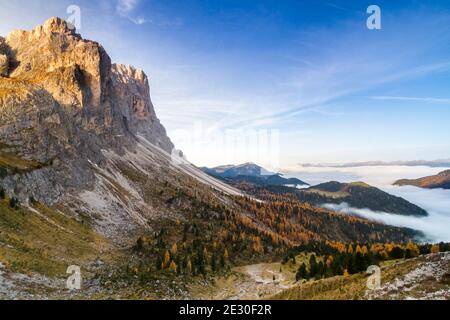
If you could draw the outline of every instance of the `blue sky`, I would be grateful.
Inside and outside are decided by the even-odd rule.
[[[178,148],[184,150],[190,160],[199,165],[215,165],[229,162],[220,143],[230,130],[240,130],[243,135],[266,130],[279,132],[279,146],[277,154],[281,168],[305,162],[346,162],[376,160],[405,160],[450,158],[450,4],[446,1],[366,1],[362,0],[286,1],[147,1],[143,0],[101,1],[0,1],[0,34],[5,35],[12,29],[29,29],[53,16],[67,17],[66,7],[74,3],[81,8],[81,35],[102,43],[114,61],[133,65],[144,69],[150,79],[152,99],[157,113]],[[367,30],[367,6],[375,4],[381,8],[382,30]],[[260,162],[262,157],[245,151],[249,148],[241,144],[231,162],[253,161]]]

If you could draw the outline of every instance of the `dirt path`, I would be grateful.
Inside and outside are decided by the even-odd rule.
[[[216,280],[214,288],[209,290],[205,288],[194,288],[195,296],[202,299],[247,300],[254,300],[266,298],[275,294],[281,291],[289,288],[295,284],[295,273],[297,266],[292,264],[283,265],[280,263],[263,263],[233,268],[231,275],[225,278],[223,277]]]

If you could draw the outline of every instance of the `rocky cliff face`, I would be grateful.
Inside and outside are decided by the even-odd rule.
[[[142,70],[120,64],[114,64],[112,67],[112,75],[111,77],[113,86],[115,101],[120,111],[125,127],[133,134],[138,134],[143,136],[152,143],[160,147],[164,150],[170,153],[174,146],[167,137],[165,129],[160,123],[157,117],[152,103],[150,97],[148,78]]]
[[[100,44],[84,39],[59,18],[52,18],[30,31],[14,31],[4,38],[0,38],[0,166],[3,172],[0,183],[8,193],[18,196],[25,200],[30,196],[48,203],[56,201],[69,190],[84,188],[95,180],[91,163],[100,165],[106,160],[102,150],[107,149],[122,155],[127,150],[133,150],[138,140],[137,134],[150,142],[170,153],[174,147],[157,118],[150,99],[148,79],[142,71],[120,65],[111,65],[111,59]]]

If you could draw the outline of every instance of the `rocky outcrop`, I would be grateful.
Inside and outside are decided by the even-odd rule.
[[[0,36],[0,77],[4,77],[8,75],[9,69],[9,57],[7,53],[7,46],[4,38]]]
[[[61,105],[72,106],[76,105],[81,106],[99,107],[106,102],[108,91],[108,82],[110,81],[111,65],[110,59],[103,48],[96,42],[85,40],[72,29],[68,28],[66,22],[58,18],[52,18],[31,31],[13,31],[6,38],[6,43],[13,54],[11,61],[12,67],[10,77],[31,81],[43,85]]]
[[[0,54],[0,76],[7,76],[9,67],[9,58],[8,56],[4,54]]]
[[[8,193],[17,195],[25,200],[30,196],[48,203],[56,201],[66,191],[86,188],[95,178],[91,163],[101,165],[105,160],[102,150],[107,149],[120,154],[135,147],[139,135],[170,153],[173,146],[157,117],[150,99],[148,79],[143,71],[121,65],[111,65],[110,57],[100,44],[83,38],[62,19],[52,18],[30,31],[13,31],[0,41],[0,165],[7,174],[0,178],[0,184]],[[29,164],[18,169],[14,163]]]

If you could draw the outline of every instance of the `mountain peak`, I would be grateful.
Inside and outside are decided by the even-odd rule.
[[[229,177],[244,176],[253,176],[257,177],[262,176],[282,176],[281,173],[272,172],[266,169],[259,165],[252,162],[248,162],[243,164],[235,165],[223,165],[212,168],[204,168],[205,171],[214,175],[225,176]]]
[[[443,171],[439,173],[438,172],[438,176],[445,176],[443,177],[448,176],[450,176],[450,170],[447,170]]]
[[[42,25],[37,26],[30,31],[22,30],[14,30],[9,33],[5,38],[10,41],[15,38],[24,36],[25,35],[31,38],[37,38],[48,37],[55,34],[63,34],[71,36],[75,36],[81,38],[77,33],[76,35],[76,30],[74,26],[68,23],[64,19],[57,17],[51,17],[45,21]]]
[[[37,166],[52,170],[50,164],[63,163],[67,166],[80,167],[85,166],[87,160],[97,163],[103,160],[102,150],[112,150],[123,153],[125,148],[134,149],[138,135],[169,153],[174,147],[155,113],[150,97],[148,78],[142,70],[120,64],[112,64],[109,56],[101,45],[94,41],[82,39],[67,22],[60,18],[54,17],[47,20],[44,24],[29,31],[19,30],[11,32],[6,38],[0,38],[0,113],[4,126],[0,133],[0,154],[5,153],[12,154],[22,160],[32,161]],[[31,176],[23,176],[20,181],[10,181],[7,190],[21,189],[24,195],[32,195],[37,199],[50,200],[53,191],[59,196],[62,191],[50,190],[45,188],[30,190],[31,186],[43,184]],[[59,176],[60,168],[54,168],[55,184],[62,190],[66,189],[68,180],[73,180],[76,187],[88,180],[92,180],[92,173],[85,169],[81,170],[87,176],[69,177],[66,172],[77,172],[73,168],[66,170],[64,176]]]
[[[236,167],[241,167],[250,166],[254,166],[261,167],[256,164],[252,162],[247,162],[239,165],[236,165]]]
[[[130,80],[131,79],[133,79],[141,81],[148,81],[147,75],[145,74],[143,70],[134,67],[130,65],[128,65],[116,63],[112,65],[112,67],[115,72],[117,76],[122,78],[122,81],[126,82]]]
[[[43,24],[42,28],[47,34],[54,33],[64,33],[75,34],[75,29],[73,26],[69,26],[69,25],[64,19],[57,17],[52,17],[47,20]]]

